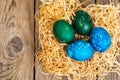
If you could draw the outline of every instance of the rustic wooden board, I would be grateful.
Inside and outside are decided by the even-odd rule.
[[[0,80],[33,80],[33,76],[34,58],[34,0],[0,0]]]
[[[41,69],[41,68],[38,61],[35,59],[35,80],[49,80],[47,79],[55,80],[59,80],[55,78],[51,75],[46,75],[42,74]],[[39,51],[38,38],[38,33],[36,30],[35,37],[35,47],[36,53],[38,49]],[[35,11],[39,10],[39,7],[41,3],[40,0],[35,0]],[[35,22],[35,29],[37,30],[37,26],[38,26]]]
[[[35,58],[35,80],[46,80],[49,79],[47,78],[51,76],[46,76],[41,73],[41,66],[40,68],[39,63]],[[38,37],[37,26],[39,25],[35,24],[35,31],[36,29],[35,38],[35,47],[36,53],[38,49],[39,50]],[[41,4],[40,0],[35,0],[35,13],[38,9],[39,11],[39,5]]]
[[[1,0],[0,5],[0,44],[0,80],[48,80],[48,78],[51,78],[51,80],[60,80],[58,79],[57,79],[51,75],[46,76],[41,73],[41,68],[38,63],[39,62],[35,61],[35,67],[34,66],[34,36],[36,37],[35,46],[36,51],[38,47],[37,36],[37,32],[35,35],[34,33],[34,6],[35,8],[36,11],[39,8],[40,2],[39,0],[6,0]],[[95,3],[95,1],[96,1],[97,4],[108,4],[112,1],[116,4],[120,1],[119,0],[90,0],[88,4],[91,3]],[[116,73],[109,73],[105,78],[105,80],[120,80],[120,75],[119,75]],[[65,76],[62,80],[66,80]],[[35,7],[34,5],[34,1],[35,1]],[[35,68],[35,72],[34,73],[34,68]],[[84,0],[80,0],[82,1]],[[35,75],[35,79],[34,77]]]
[[[105,76],[104,80],[120,80],[120,75],[119,75],[116,73],[110,72],[112,73],[110,73],[106,76]],[[96,4],[103,4],[101,5],[110,4],[112,2],[116,5],[118,3],[120,3],[120,1],[118,0],[96,0]],[[98,75],[98,77],[99,77],[99,76]]]
[[[115,5],[120,2],[120,0],[96,0],[96,4],[100,4],[104,5],[112,3],[116,4]]]
[[[36,75],[35,73],[35,80],[46,80],[50,79],[51,80],[66,80],[66,77],[64,77],[61,79],[57,79],[54,77],[52,76],[54,75],[49,75],[45,76],[45,75],[41,73],[41,68],[37,60],[36,60],[35,64],[36,62],[35,66],[36,64],[35,69],[36,67],[35,71]],[[40,4],[40,0],[36,0],[35,5],[36,12],[38,10],[41,3]],[[83,5],[84,7],[89,4],[94,3],[95,3],[95,0],[80,0],[81,2],[86,1],[87,1],[88,4]],[[37,38],[38,34],[36,30],[36,37],[35,41],[36,45],[35,44],[36,48],[36,52],[39,48]],[[87,79],[83,79],[81,80],[85,80]],[[36,26],[37,26],[37,25],[36,24]]]

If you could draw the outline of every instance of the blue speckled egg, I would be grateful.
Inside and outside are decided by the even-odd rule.
[[[68,46],[66,50],[67,53],[69,57],[75,60],[80,61],[85,61],[89,59],[93,56],[94,52],[94,50],[90,44],[91,43],[89,43],[86,41],[82,40],[78,40],[74,42],[69,45]]]
[[[100,27],[95,27],[92,31],[90,35],[90,42],[94,49],[99,52],[104,52],[108,50],[111,44],[111,39],[109,34],[104,28]]]

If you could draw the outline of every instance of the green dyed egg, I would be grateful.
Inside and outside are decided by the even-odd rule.
[[[74,21],[73,19],[72,24],[76,32],[82,35],[89,35],[92,29],[92,19],[88,13],[82,10],[78,10],[75,14],[76,14],[74,17]]]
[[[64,43],[68,43],[72,41],[75,37],[75,33],[73,28],[69,23],[64,20],[59,20],[55,22],[53,27],[53,31],[54,35],[58,41]]]

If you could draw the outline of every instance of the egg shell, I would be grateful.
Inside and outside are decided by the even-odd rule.
[[[72,22],[72,26],[73,26],[75,31],[81,35],[89,35],[92,29],[92,19],[90,15],[85,11],[81,10],[79,10],[75,12],[75,14],[74,18]]]
[[[54,23],[53,30],[54,35],[59,42],[64,43],[68,43],[72,41],[75,37],[75,33],[73,28],[67,21],[63,20],[58,20]]]
[[[110,47],[111,43],[111,39],[109,34],[104,28],[100,27],[95,27],[92,31],[90,35],[90,42],[94,49],[99,52],[103,52],[107,51]]]
[[[78,61],[84,61],[88,60],[93,56],[94,52],[94,50],[90,44],[91,43],[86,42],[88,41],[80,40],[76,40],[78,41],[75,41],[69,45],[67,46],[66,51],[67,55],[71,58]]]

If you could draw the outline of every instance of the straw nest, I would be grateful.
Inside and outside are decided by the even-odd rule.
[[[41,49],[37,51],[36,57],[42,67],[42,69],[43,73],[50,74],[51,74],[59,78],[60,78],[66,75],[68,80],[80,80],[80,79],[85,77],[90,80],[95,80],[97,75],[98,76],[100,76],[98,78],[102,80],[103,80],[104,76],[109,72],[118,72],[116,73],[120,74],[120,64],[117,58],[120,54],[120,19],[119,15],[120,11],[119,5],[115,6],[111,3],[110,5],[101,5],[91,4],[85,7],[85,8],[81,6],[85,3],[83,1],[82,3],[77,0],[51,0],[47,2],[44,0],[40,0],[43,1],[42,5],[40,5],[40,11],[39,9],[36,13],[36,19],[37,25],[38,23],[37,30],[39,35],[38,37],[39,45],[41,48]],[[95,52],[93,57],[89,60],[85,62],[80,62],[70,59],[66,54],[65,48],[67,45],[68,44],[63,44],[58,42],[54,36],[53,33],[52,28],[53,30],[53,25],[56,20],[63,19],[67,21],[71,24],[72,19],[73,21],[74,12],[78,10],[84,10],[89,13],[92,18],[93,22],[95,26],[101,26],[106,29],[109,33],[110,35],[112,40],[112,44],[109,50],[108,51],[103,53]],[[76,39],[83,39],[87,40],[89,39],[87,36],[83,37],[85,36],[77,35],[76,33]]]

